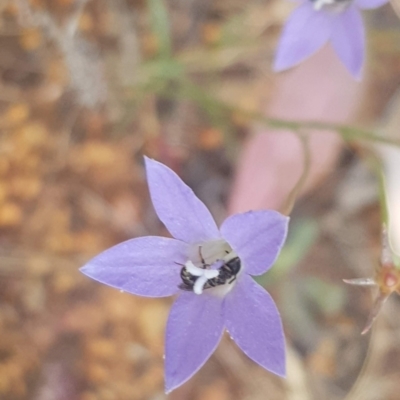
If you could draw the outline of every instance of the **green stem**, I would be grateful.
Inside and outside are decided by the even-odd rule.
[[[169,17],[167,8],[164,0],[147,0],[148,10],[149,8],[150,21],[153,31],[157,38],[158,44],[159,56],[162,58],[171,58],[172,52],[172,48],[170,30]]]
[[[303,130],[311,130],[336,131],[345,141],[350,142],[361,140],[369,141],[392,145],[400,148],[400,141],[385,137],[377,134],[373,131],[347,125],[338,124],[315,121],[291,121],[275,118],[266,117],[262,113],[244,110],[217,99],[199,87],[184,79],[180,81],[180,89],[171,93],[164,94],[174,97],[179,97],[190,98],[214,113],[228,119],[233,114],[240,115],[250,120],[256,121],[268,127],[280,130],[287,129],[298,133]]]
[[[298,181],[291,191],[287,197],[284,205],[281,212],[285,215],[290,215],[293,209],[296,200],[299,195],[305,184],[310,170],[311,162],[311,156],[310,152],[308,136],[305,134],[298,133],[298,137],[301,142],[303,149],[303,170],[301,175]]]

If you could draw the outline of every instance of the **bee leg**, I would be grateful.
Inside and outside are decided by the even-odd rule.
[[[193,291],[193,288],[190,286],[183,283],[182,283],[178,285],[178,288],[185,291]]]
[[[182,264],[174,261],[174,263],[183,267],[185,267],[185,264]]]
[[[200,244],[199,249],[199,255],[202,265],[203,268],[205,269],[210,266],[210,264],[206,264],[205,260],[202,254],[202,247]]]
[[[208,287],[214,287],[218,285],[217,281],[216,283],[215,281],[215,277],[214,279],[210,279],[207,283]]]
[[[233,283],[236,279],[237,278],[236,274],[228,283],[229,284]]]

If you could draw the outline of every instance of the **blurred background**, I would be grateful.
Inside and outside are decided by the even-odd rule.
[[[381,228],[377,181],[364,156],[383,138],[400,141],[398,88],[400,83],[400,21],[389,5],[364,15],[368,29],[368,61],[364,80],[356,85],[337,64],[339,72],[313,68],[326,60],[316,58],[296,72],[273,75],[271,65],[280,30],[294,4],[280,0],[1,0],[0,9],[0,400],[9,400],[207,400],[337,400],[399,400],[400,385],[400,300],[392,295],[370,334],[360,335],[372,305],[372,291],[343,285],[342,279],[373,276],[379,260]],[[149,199],[142,159],[143,153],[172,167],[210,208],[218,222],[224,219],[228,211],[273,205],[279,208],[291,187],[278,199],[271,199],[283,184],[302,172],[291,163],[305,158],[301,151],[275,152],[274,142],[267,142],[276,159],[262,153],[250,158],[248,151],[259,132],[290,127],[284,120],[298,119],[291,95],[299,99],[312,111],[316,106],[306,100],[318,95],[330,99],[337,91],[346,95],[352,84],[351,112],[333,120],[387,133],[374,138],[335,132],[332,147],[327,148],[325,139],[316,143],[311,153],[327,154],[318,166],[311,164],[305,172],[310,175],[306,190],[293,209],[289,239],[275,267],[258,281],[272,294],[282,314],[288,349],[288,380],[279,379],[251,362],[226,337],[206,365],[185,385],[166,397],[163,387],[164,329],[172,299],[145,299],[128,295],[89,280],[77,271],[89,258],[112,245],[135,236],[168,234],[155,215]],[[399,186],[400,152],[380,146],[384,161],[387,154],[391,189]],[[339,101],[306,118],[326,120],[346,103]],[[277,188],[268,186],[264,160],[272,160],[278,178]],[[333,88],[321,92],[320,80],[334,82]],[[252,181],[243,171],[257,171]],[[267,110],[279,119],[271,121]]]

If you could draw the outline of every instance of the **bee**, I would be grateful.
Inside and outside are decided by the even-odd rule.
[[[241,267],[241,263],[240,258],[236,256],[224,262],[218,271],[218,275],[214,278],[208,280],[204,285],[203,289],[209,289],[218,286],[226,284],[232,284],[236,280],[237,276],[240,271]],[[180,273],[181,278],[182,282],[178,287],[183,290],[188,291],[193,291],[194,286],[199,276],[192,275],[184,265]],[[206,264],[201,254],[201,248],[199,248],[200,256],[202,263],[202,268],[206,269],[211,265]]]
[[[183,290],[189,291],[193,291],[193,288],[195,283],[198,278],[198,277],[191,274],[187,270],[185,266],[183,266],[180,272],[180,276],[182,280],[182,283],[178,285],[179,288]]]
[[[237,276],[240,271],[241,267],[241,262],[240,258],[236,256],[223,264],[220,268],[219,270],[219,274],[216,278],[210,279],[212,280],[210,281],[215,280],[216,284],[216,286],[225,284],[226,283],[230,284],[234,282],[236,280]]]

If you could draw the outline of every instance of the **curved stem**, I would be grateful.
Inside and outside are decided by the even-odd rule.
[[[290,192],[287,197],[284,205],[281,211],[284,215],[290,215],[297,199],[306,182],[310,170],[311,162],[311,154],[309,146],[309,138],[307,134],[298,132],[297,136],[301,142],[303,149],[303,171],[296,184]]]
[[[177,90],[162,90],[162,95],[173,98],[184,98],[194,101],[207,112],[212,113],[213,118],[219,118],[225,121],[233,118],[237,118],[241,120],[249,120],[260,123],[265,126],[276,129],[291,130],[298,133],[303,130],[330,131],[328,132],[336,131],[345,141],[350,142],[358,140],[362,140],[392,145],[400,148],[400,141],[385,137],[378,134],[374,131],[348,125],[317,121],[292,121],[268,117],[260,112],[245,110],[218,99],[202,88],[183,77],[179,80]]]

